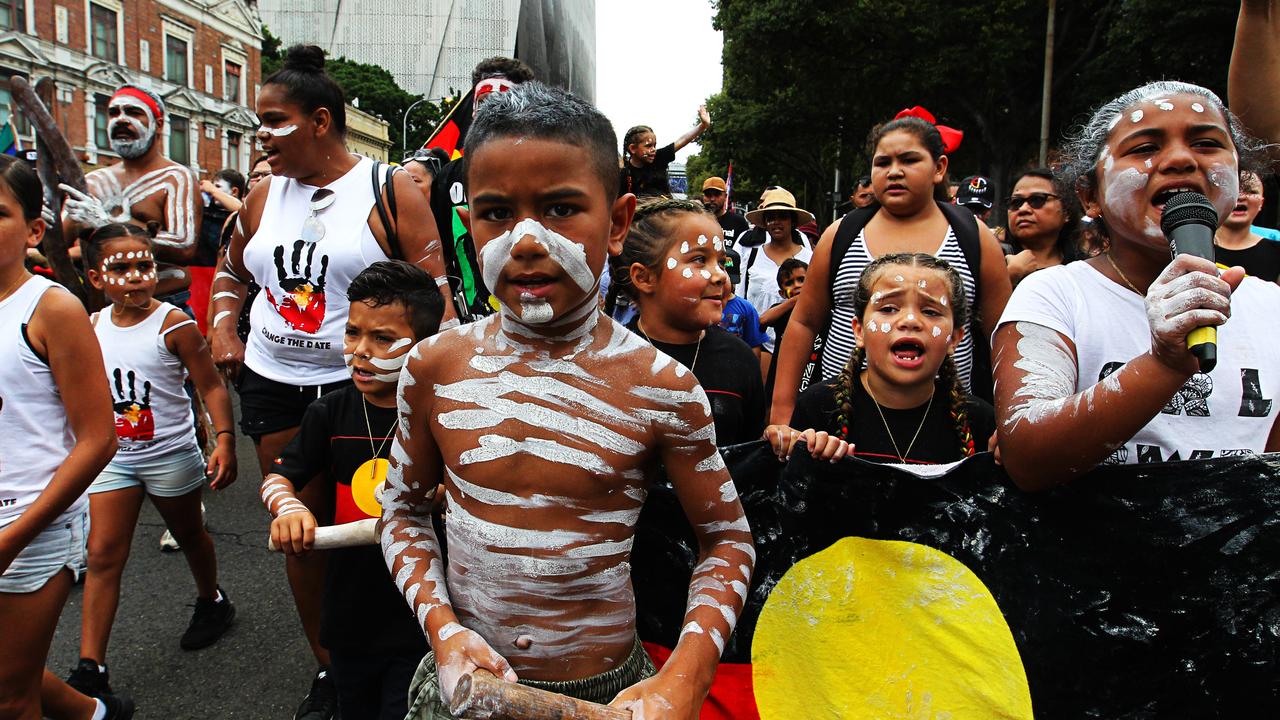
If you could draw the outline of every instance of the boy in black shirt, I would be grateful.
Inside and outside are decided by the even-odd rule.
[[[387,457],[397,418],[396,393],[400,367],[413,344],[438,332],[444,300],[430,276],[416,266],[398,260],[373,263],[352,281],[348,293],[351,304],[344,342],[344,356],[352,372],[353,385],[320,397],[308,407],[296,436],[275,462],[275,471],[263,479],[262,500],[275,517],[271,529],[272,541],[286,553],[299,555],[312,549],[316,519],[293,494],[315,477],[332,486],[335,494],[334,525],[381,517],[379,498],[388,465]],[[423,633],[389,575],[379,547],[372,545],[331,550],[327,561],[319,641],[329,650],[341,714],[347,720],[400,720],[407,712],[407,690],[415,669],[427,649]]]

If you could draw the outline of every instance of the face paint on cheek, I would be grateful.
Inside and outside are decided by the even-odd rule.
[[[1209,182],[1220,191],[1213,203],[1220,219],[1228,216],[1239,199],[1239,170],[1222,163],[1211,166],[1208,175]]]
[[[264,125],[259,127],[257,131],[259,133],[264,133],[276,137],[285,137],[290,135],[295,132],[299,127],[295,124],[292,124],[277,128],[268,128]]]
[[[1149,174],[1140,172],[1137,168],[1128,168],[1119,172],[1109,171],[1103,173],[1103,195],[1104,213],[1124,220],[1141,232],[1148,233],[1147,223],[1143,222],[1146,208],[1142,206],[1142,192],[1149,181]]]
[[[704,269],[700,271],[700,275],[706,280],[710,280],[712,276],[708,270]]]
[[[682,276],[687,279],[693,277],[693,271],[687,267],[682,270]]]
[[[666,265],[668,269],[675,269],[678,263],[674,257],[669,257],[667,261]]]
[[[881,332],[885,333],[889,333],[891,329],[890,323],[886,322],[882,322],[880,326]]]
[[[942,333],[942,329],[938,326],[934,326],[931,332],[933,337],[939,337]]]

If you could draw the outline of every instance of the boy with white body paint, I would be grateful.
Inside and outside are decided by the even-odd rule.
[[[382,542],[388,565],[433,647],[416,676],[411,718],[442,718],[460,677],[480,667],[513,681],[631,709],[634,717],[696,718],[747,592],[754,560],[752,538],[731,480],[714,444],[709,404],[689,371],[598,311],[598,282],[608,252],[618,253],[635,208],[631,194],[616,198],[615,136],[606,118],[576,96],[528,82],[489,101],[468,134],[469,219],[487,285],[503,303],[500,314],[432,338],[411,350],[399,387],[400,420],[383,498]],[[702,557],[692,579],[685,629],[668,664],[657,675],[635,636],[635,605],[628,564],[635,526],[653,471],[664,465],[699,539]],[[449,557],[446,571],[428,513],[437,490],[445,495]]]
[[[157,299],[182,307],[188,299],[182,295],[191,282],[185,267],[195,256],[201,216],[198,212],[199,181],[192,170],[163,156],[163,144],[160,139],[166,121],[164,101],[146,89],[126,84],[113,95],[108,104],[108,132],[112,150],[122,158],[120,162],[86,174],[87,195],[65,185],[61,186],[68,196],[64,204],[64,224],[70,232],[65,236],[74,237],[80,230],[93,230],[115,221],[144,227],[153,222],[159,225],[153,241],[158,268]]]
[[[994,338],[996,401],[1002,458],[1012,478],[1025,488],[1038,489],[1069,480],[1101,463],[1136,463],[1194,459],[1280,450],[1276,397],[1280,392],[1280,360],[1266,342],[1280,333],[1280,287],[1245,275],[1241,267],[1219,270],[1211,261],[1180,254],[1170,262],[1170,248],[1159,227],[1165,202],[1177,192],[1194,191],[1206,196],[1223,219],[1237,201],[1239,167],[1256,161],[1259,149],[1212,91],[1178,82],[1157,82],[1128,92],[1100,108],[1069,146],[1066,182],[1110,243],[1108,252],[1090,260],[1039,271],[1018,285]],[[1188,333],[1202,326],[1218,326],[1219,365],[1205,375],[1186,345]]]
[[[355,384],[323,396],[309,406],[297,433],[262,482],[262,500],[275,518],[270,529],[274,543],[289,555],[305,554],[313,546],[316,519],[294,492],[319,475],[328,493],[335,495],[335,525],[380,516],[376,498],[386,473],[389,440],[396,422],[396,385],[410,345],[438,331],[444,299],[426,272],[401,260],[376,262],[354,278],[347,292],[351,304],[344,340],[344,354]],[[409,681],[427,648],[422,633],[387,572],[378,548],[367,546],[331,550],[326,565],[319,640],[328,650],[341,716],[347,720],[401,720],[406,712]]]

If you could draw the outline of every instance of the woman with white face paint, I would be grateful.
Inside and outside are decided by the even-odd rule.
[[[312,45],[290,48],[282,69],[265,80],[256,102],[262,125],[256,134],[272,173],[247,196],[222,269],[214,279],[212,343],[214,359],[224,373],[237,379],[241,402],[241,429],[256,442],[260,467],[265,475],[296,431],[308,404],[322,395],[350,383],[350,371],[342,356],[343,335],[348,317],[347,289],[353,278],[372,263],[396,257],[406,259],[427,271],[438,285],[446,283],[437,233],[426,201],[407,175],[376,173],[379,190],[375,192],[373,161],[348,152],[345,146],[345,101],[342,90],[324,70],[324,52]],[[286,563],[302,623],[321,671],[299,715],[312,711],[326,716],[333,707],[333,689],[327,674],[328,654],[319,641],[319,602],[323,577],[323,558],[289,558]],[[247,346],[234,331],[249,281],[263,287],[253,304]],[[331,513],[322,494],[309,488],[299,496],[325,524]],[[398,215],[383,223],[375,204],[394,191]],[[455,318],[451,307],[445,307],[446,325]]]
[[[1096,258],[1035,272],[1018,286],[995,332],[996,403],[1001,451],[1010,474],[1023,488],[1038,489],[1066,481],[1102,463],[1137,463],[1195,459],[1280,449],[1276,397],[1280,390],[1280,360],[1261,340],[1280,334],[1280,287],[1247,276],[1239,266],[1221,272],[1210,261],[1181,254],[1174,259],[1159,225],[1166,202],[1179,193],[1194,191],[1206,196],[1222,219],[1238,202],[1238,167],[1256,162],[1259,148],[1211,91],[1179,82],[1157,82],[1133,90],[1102,106],[1069,144],[1065,184],[1077,191],[1086,212],[1109,243],[1108,252]],[[1190,331],[1218,325],[1218,364],[1204,374],[1186,344]]]

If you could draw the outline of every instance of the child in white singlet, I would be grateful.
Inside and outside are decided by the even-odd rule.
[[[235,439],[230,398],[215,369],[204,340],[194,322],[181,310],[153,298],[157,280],[150,239],[143,230],[132,225],[112,224],[98,229],[82,242],[90,283],[103,291],[111,304],[91,317],[103,355],[115,414],[114,423],[120,446],[115,457],[90,487],[89,571],[85,585],[80,660],[67,682],[89,696],[107,693],[106,650],[119,598],[121,578],[144,495],[149,497],[184,552],[197,586],[195,612],[181,640],[181,648],[192,651],[213,644],[228,628],[236,610],[218,586],[213,542],[203,525],[200,501],[206,473],[214,489],[223,489],[236,479]],[[188,372],[205,402],[217,433],[217,446],[206,463],[195,438],[191,404],[183,388]]]
[[[42,187],[31,165],[0,154],[0,346],[9,349],[0,367],[0,639],[0,703],[9,717],[42,717],[42,701],[78,717],[102,717],[127,720],[133,713],[132,702],[110,696],[98,701],[77,693],[43,668],[58,618],[76,577],[85,570],[84,537],[88,515],[83,491],[111,457],[116,447],[101,356],[83,307],[75,297],[47,279],[32,275],[23,267],[27,249],[37,247],[46,228],[41,216]]]

